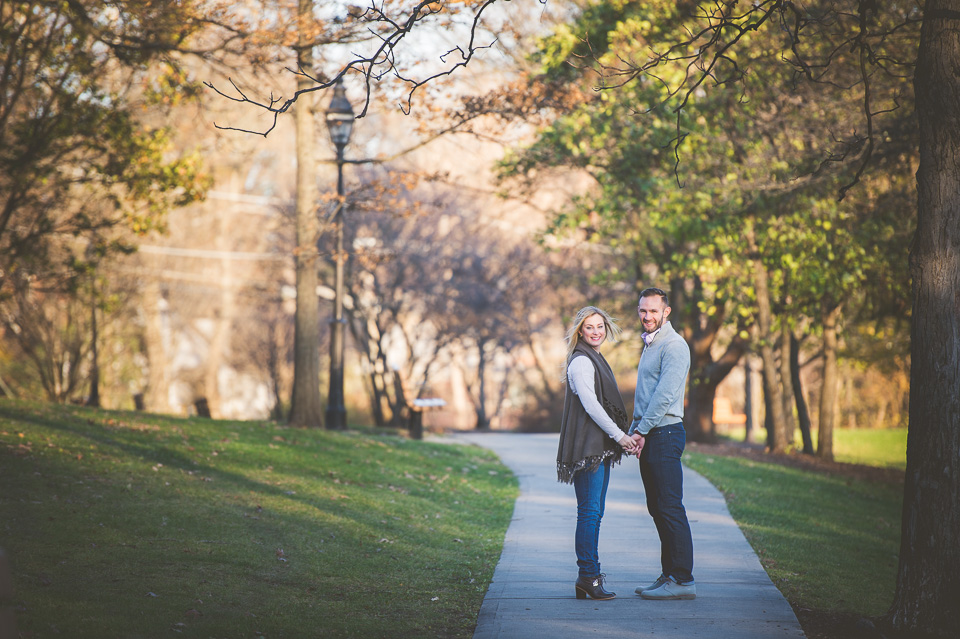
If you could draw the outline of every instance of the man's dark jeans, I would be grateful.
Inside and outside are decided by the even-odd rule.
[[[660,538],[662,574],[681,584],[693,583],[693,548],[691,531],[682,501],[683,491],[683,481],[681,457],[685,447],[685,432],[682,422],[652,429],[646,439],[640,458],[640,470],[646,496],[648,512],[652,516]]]

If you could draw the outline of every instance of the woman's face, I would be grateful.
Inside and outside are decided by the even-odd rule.
[[[585,343],[595,349],[598,349],[600,345],[604,342],[606,335],[606,327],[603,317],[599,314],[593,314],[585,319],[579,332],[581,337]]]

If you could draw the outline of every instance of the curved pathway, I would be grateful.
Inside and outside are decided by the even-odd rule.
[[[684,502],[692,528],[698,597],[692,601],[647,601],[634,594],[635,586],[649,583],[659,575],[659,540],[646,508],[636,460],[627,459],[613,470],[600,535],[600,558],[608,589],[617,593],[617,598],[609,601],[575,600],[574,591],[577,569],[573,547],[577,505],[572,486],[556,482],[557,434],[471,433],[450,434],[451,441],[471,443],[493,450],[520,480],[520,492],[495,573],[479,613],[474,639],[601,638],[644,637],[687,639],[793,639],[805,637],[792,609],[770,580],[747,541],[731,517],[721,494],[699,474],[684,468]],[[636,559],[625,563],[616,553],[628,549]]]

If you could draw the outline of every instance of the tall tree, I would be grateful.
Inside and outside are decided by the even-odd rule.
[[[960,621],[960,517],[960,395],[960,265],[960,151],[960,47],[960,0],[928,0],[925,6],[914,82],[919,124],[920,167],[917,172],[919,225],[911,253],[913,284],[910,411],[900,558],[895,599],[888,618],[895,628],[945,637],[955,634]]]
[[[319,300],[316,294],[319,270],[317,247],[318,233],[315,164],[315,151],[314,94],[308,93],[295,105],[297,173],[296,210],[296,302],[294,348],[294,375],[289,422],[294,426],[317,427],[322,426],[322,412],[319,383]],[[297,57],[297,90],[302,91],[311,85],[311,77],[314,72],[313,0],[298,0]]]

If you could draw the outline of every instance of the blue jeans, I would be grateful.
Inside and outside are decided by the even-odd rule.
[[[600,575],[600,566],[598,552],[598,544],[600,525],[604,510],[606,494],[610,476],[610,459],[608,458],[594,472],[580,471],[574,475],[573,482],[577,499],[577,523],[575,537],[575,547],[580,578],[591,578]]]
[[[648,511],[655,523],[661,543],[661,556],[662,574],[681,584],[693,583],[693,548],[691,530],[682,501],[683,491],[683,481],[681,457],[685,447],[685,433],[682,422],[655,428],[649,433],[640,456],[640,471],[646,495]]]

